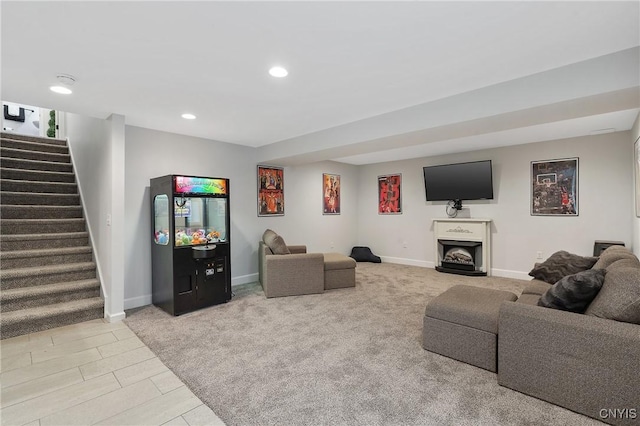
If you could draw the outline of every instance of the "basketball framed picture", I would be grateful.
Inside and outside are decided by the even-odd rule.
[[[285,211],[284,198],[284,173],[283,169],[278,167],[264,166],[259,165],[257,169],[258,193],[258,216],[283,216]]]
[[[384,175],[378,176],[378,214],[385,215],[402,214],[402,203],[401,192],[402,174],[393,174],[391,175]]]
[[[341,199],[340,175],[323,173],[323,215],[340,215]]]
[[[579,166],[578,157],[554,160],[536,161],[531,161],[531,215],[536,216],[578,216],[578,178]]]

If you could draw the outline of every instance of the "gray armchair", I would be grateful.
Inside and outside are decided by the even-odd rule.
[[[322,253],[307,253],[304,245],[287,245],[291,254],[278,255],[273,253],[263,241],[259,241],[259,280],[267,298],[320,293],[324,292],[324,257]]]

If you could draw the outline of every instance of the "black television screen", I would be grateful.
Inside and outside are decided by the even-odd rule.
[[[469,200],[488,199],[493,199],[492,172],[492,164],[490,160],[423,167],[426,198],[427,201]]]

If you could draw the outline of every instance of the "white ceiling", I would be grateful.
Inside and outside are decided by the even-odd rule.
[[[113,113],[124,115],[127,124],[259,148],[263,158],[284,164],[331,159],[356,164],[362,164],[584,135],[599,129],[629,130],[637,116],[640,100],[617,102],[615,93],[640,86],[637,56],[640,43],[640,2],[392,2],[270,2],[179,2],[93,2],[49,2],[1,1],[2,41],[2,100],[105,118]],[[455,111],[465,111],[465,99],[482,89],[483,101],[499,118],[524,109],[543,117],[541,108],[583,98],[582,112],[564,118],[524,119],[522,125],[507,129],[496,120],[477,135],[458,136],[460,127],[483,117],[477,113],[456,118]],[[542,99],[540,87],[532,84],[533,76],[567,75],[557,70],[595,69],[593,59],[627,50],[626,61],[615,55],[606,61],[608,69],[581,82],[556,80],[557,86],[573,85],[572,93]],[[65,97],[48,91],[60,73],[75,75],[74,94]],[[454,112],[436,121],[434,114],[415,116],[418,111],[438,111],[444,103]],[[266,72],[275,64],[286,66],[289,77],[276,80]],[[446,128],[452,131],[421,140],[415,132]],[[520,95],[514,100],[499,94],[507,81]],[[609,106],[586,111],[599,94],[606,97]],[[199,118],[188,122],[179,116],[188,111]],[[359,138],[353,139],[353,132],[360,127]],[[596,91],[602,80],[612,80]],[[405,135],[412,132],[415,136],[410,142]]]

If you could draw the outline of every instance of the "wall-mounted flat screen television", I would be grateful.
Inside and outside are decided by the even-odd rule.
[[[430,166],[423,167],[426,198],[427,201],[469,200],[488,199],[493,199],[492,170],[492,165],[491,160],[480,161],[461,163]]]

